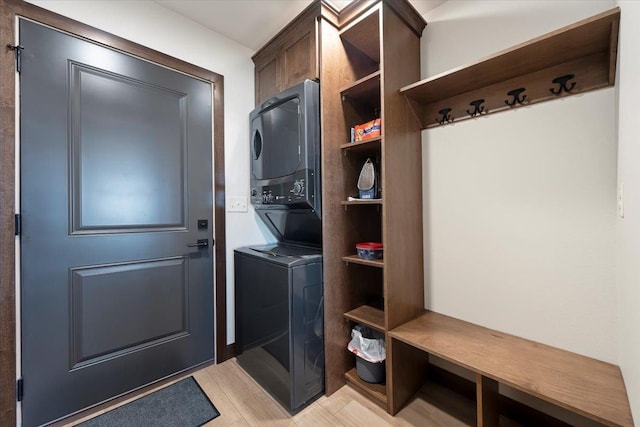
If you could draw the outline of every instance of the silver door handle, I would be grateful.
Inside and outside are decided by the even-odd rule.
[[[189,244],[186,246],[191,247],[205,248],[209,247],[209,243],[208,239],[200,239],[194,244]]]

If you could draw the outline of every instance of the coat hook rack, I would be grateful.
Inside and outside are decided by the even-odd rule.
[[[470,105],[474,107],[474,111],[466,110],[468,114],[472,117],[474,117],[479,114],[482,114],[485,110],[485,109],[484,105],[482,105],[485,101],[485,99],[480,99],[472,101],[469,105]]]
[[[436,123],[442,125],[445,123],[449,123],[454,121],[453,117],[452,119],[450,112],[453,110],[450,108],[445,108],[439,111],[439,113],[443,116],[439,119],[436,119]]]
[[[555,95],[559,95],[563,92],[570,92],[575,86],[577,82],[572,82],[568,85],[569,80],[573,79],[576,76],[572,74],[562,76],[558,77],[552,80],[552,83],[560,85],[556,88],[552,88],[548,90]]]
[[[511,107],[517,105],[515,104],[519,104],[522,105],[528,96],[524,94],[521,94],[527,89],[523,88],[517,88],[519,89],[515,89],[508,92],[507,95],[512,97],[512,99],[510,100],[505,100],[505,104]]]

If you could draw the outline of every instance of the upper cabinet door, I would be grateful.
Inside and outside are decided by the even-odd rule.
[[[318,78],[318,59],[316,45],[316,27],[317,19],[312,16],[308,16],[303,21],[295,23],[283,37],[282,59],[283,77],[283,90],[307,79],[312,80]]]
[[[319,3],[314,3],[308,8],[255,54],[253,59],[255,66],[255,91],[256,105],[261,104],[281,91],[307,79],[317,79],[319,75],[317,42],[318,20],[320,13]]]
[[[263,103],[265,101],[279,92],[281,78],[279,78],[279,69],[277,56],[273,54],[275,52],[266,52],[258,57],[254,57],[255,71],[255,93],[256,105]]]

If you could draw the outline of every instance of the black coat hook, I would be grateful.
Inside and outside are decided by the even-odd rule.
[[[552,80],[552,83],[560,85],[557,89],[553,88],[549,89],[550,92],[555,95],[559,95],[563,92],[570,92],[575,86],[577,82],[572,82],[568,87],[567,83],[576,76],[572,74],[562,76],[558,77]]]
[[[439,112],[442,116],[440,119],[436,119],[436,122],[441,125],[448,122],[453,122],[453,117],[452,119],[450,112],[453,110],[450,108],[445,108],[439,111]]]
[[[517,104],[521,104],[521,106],[527,97],[527,95],[526,95],[521,94],[527,89],[523,88],[519,88],[508,92],[507,95],[511,96],[513,100],[505,100],[505,104],[509,106],[513,106]]]
[[[473,101],[468,105],[470,105],[474,107],[473,111],[466,110],[468,114],[472,117],[474,117],[479,114],[482,114],[485,110],[485,109],[484,105],[482,105],[485,101],[485,99],[479,99]]]

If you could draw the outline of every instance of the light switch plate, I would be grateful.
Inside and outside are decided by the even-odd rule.
[[[228,198],[227,209],[228,212],[248,212],[247,201],[247,197],[239,196],[236,196]]]

